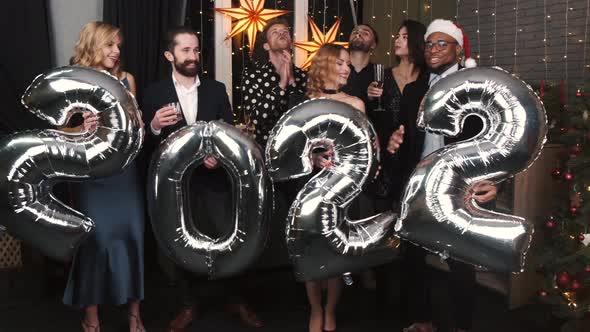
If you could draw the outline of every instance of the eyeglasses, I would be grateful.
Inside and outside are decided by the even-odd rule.
[[[457,42],[447,41],[443,40],[439,40],[435,42],[431,41],[426,41],[425,46],[426,50],[431,50],[434,48],[438,49],[436,50],[441,50],[446,49],[449,44],[457,44]]]

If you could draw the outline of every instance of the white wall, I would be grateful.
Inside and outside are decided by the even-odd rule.
[[[102,20],[103,4],[103,0],[49,0],[49,6],[53,53],[54,65],[59,66],[67,65],[73,53],[74,44],[77,39],[82,26],[89,22],[93,21]]]

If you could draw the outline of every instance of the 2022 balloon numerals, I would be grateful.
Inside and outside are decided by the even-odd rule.
[[[539,155],[544,143],[547,130],[545,113],[543,105],[530,87],[510,74],[498,68],[474,68],[460,71],[450,75],[433,85],[425,97],[418,115],[418,125],[431,132],[448,136],[457,136],[463,129],[467,115],[478,116],[483,122],[483,130],[474,137],[465,141],[449,145],[427,156],[419,163],[407,184],[401,204],[400,216],[396,226],[401,237],[442,255],[501,272],[517,272],[522,270],[533,230],[531,225],[522,218],[482,208],[473,197],[478,192],[480,185],[489,182],[495,184],[527,169]]]
[[[330,166],[321,170],[308,181],[299,192],[289,211],[287,225],[287,245],[297,279],[302,281],[320,279],[385,263],[395,257],[396,253],[391,247],[393,236],[393,213],[386,213],[355,221],[349,219],[346,214],[351,201],[359,195],[365,183],[372,180],[378,166],[378,151],[374,146],[375,133],[365,115],[348,105],[340,102],[322,99],[317,99],[302,103],[290,110],[278,121],[270,135],[266,151],[266,161],[270,176],[275,181],[285,181],[311,174],[313,170],[311,156],[314,149],[324,148],[333,152]]]
[[[0,221],[8,231],[48,256],[65,261],[70,260],[76,247],[93,229],[93,221],[56,199],[51,192],[54,183],[61,181],[81,181],[110,176],[122,171],[131,163],[140,149],[143,141],[143,131],[137,105],[134,98],[116,78],[108,74],[81,67],[61,67],[39,75],[27,89],[22,99],[23,105],[39,117],[56,126],[64,126],[75,112],[89,111],[98,116],[98,127],[94,132],[70,133],[54,130],[20,132],[7,137],[0,142]]]
[[[272,188],[264,164],[261,150],[257,144],[238,129],[220,121],[199,122],[176,131],[160,144],[159,149],[154,153],[149,172],[148,195],[149,209],[153,230],[161,249],[180,266],[199,275],[205,275],[212,279],[232,276],[240,273],[252,264],[260,254],[266,242],[270,202],[272,198]],[[231,188],[219,188],[223,190],[231,190],[233,203],[222,208],[231,210],[231,219],[218,221],[222,224],[231,224],[230,231],[217,237],[207,236],[205,232],[197,227],[199,220],[193,220],[190,210],[196,208],[189,186],[199,186],[197,194],[208,194],[204,187],[208,184],[201,180],[191,181],[192,170],[202,164],[204,158],[209,156],[216,158],[231,180]],[[211,176],[213,170],[201,170],[200,179]],[[210,215],[221,212],[212,210],[214,206],[204,206]],[[223,183],[213,183],[208,186],[223,186]]]

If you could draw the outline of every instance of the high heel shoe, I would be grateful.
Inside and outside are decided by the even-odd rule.
[[[91,329],[90,332],[100,332],[100,324],[94,325],[92,325],[85,320],[82,320],[81,322],[83,329],[83,331],[88,331],[86,330]]]
[[[136,325],[135,332],[147,332],[141,321],[137,315],[130,313],[128,315],[130,319],[134,319],[136,323]]]

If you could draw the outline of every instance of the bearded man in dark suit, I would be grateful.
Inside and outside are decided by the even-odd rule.
[[[182,27],[170,31],[167,36],[165,58],[171,63],[172,73],[170,77],[150,85],[145,91],[144,98],[145,124],[149,123],[149,140],[153,143],[158,143],[180,128],[202,121],[222,120],[233,125],[233,118],[228,95],[224,84],[215,80],[199,77],[200,46],[197,33],[190,29]],[[193,219],[198,229],[215,238],[231,231],[232,209],[226,208],[232,204],[231,183],[226,172],[219,168],[219,161],[212,156],[204,157],[203,165],[196,168],[191,175],[188,192],[191,202]],[[185,331],[191,324],[196,315],[197,297],[201,300],[206,296],[210,299],[231,298],[226,308],[239,315],[244,324],[253,327],[261,327],[262,323],[246,305],[241,297],[236,296],[240,288],[236,279],[196,282],[194,275],[187,271],[182,271],[179,281],[183,298],[182,309],[175,319],[171,321],[166,331],[171,332]],[[178,103],[179,107],[171,106],[170,103]]]

